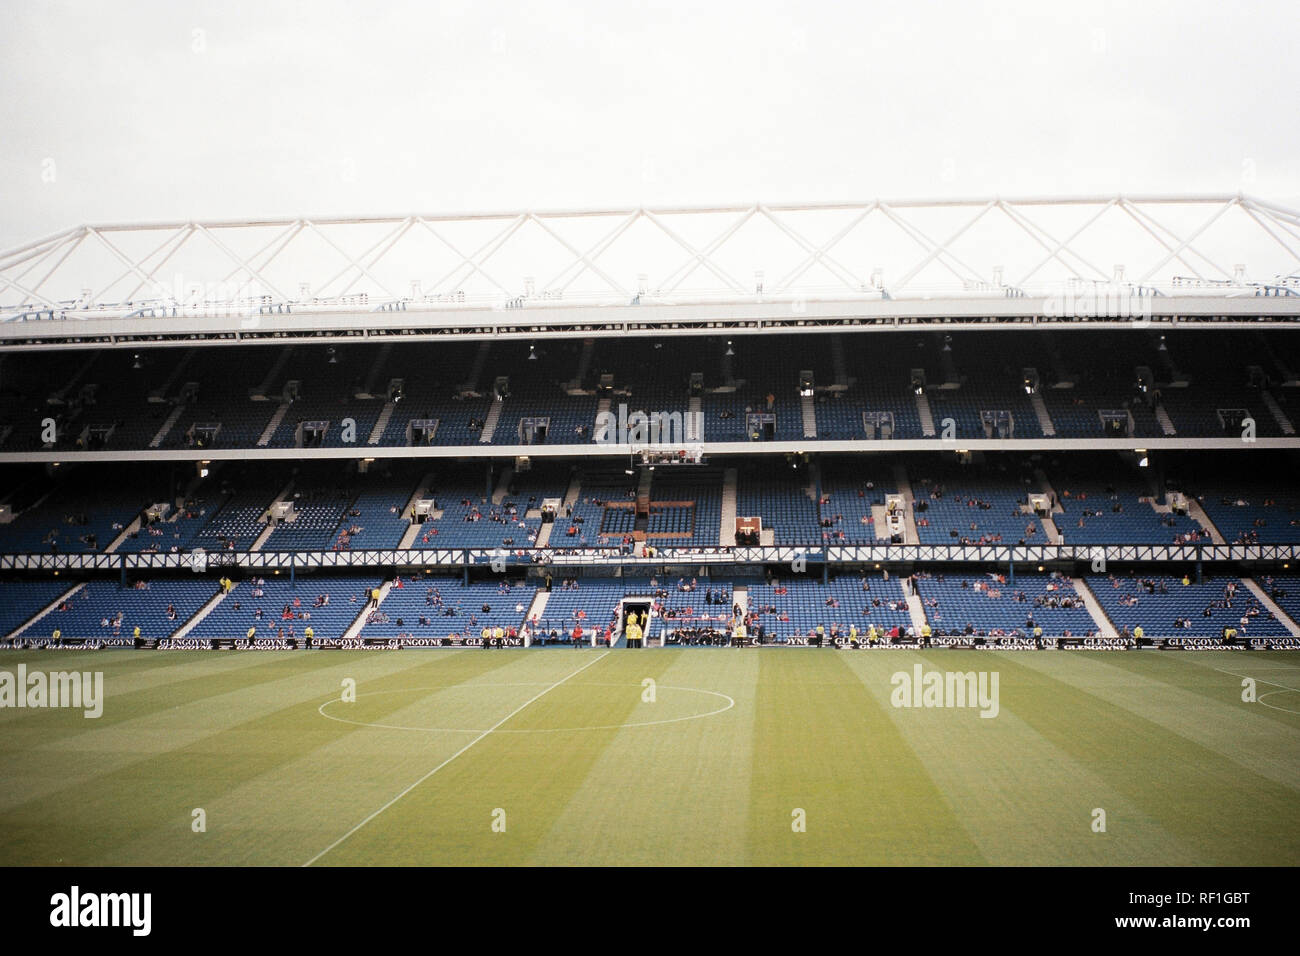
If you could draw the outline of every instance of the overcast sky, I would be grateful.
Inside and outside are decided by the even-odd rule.
[[[1065,3],[657,2],[209,2],[4,2],[0,9],[0,249],[84,222],[678,203],[1125,192],[1245,192],[1300,208],[1300,61],[1294,49],[1300,15],[1292,2]]]

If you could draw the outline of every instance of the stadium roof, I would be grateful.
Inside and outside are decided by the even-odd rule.
[[[548,305],[713,304],[791,301],[871,301],[1040,297],[1100,284],[1158,296],[1300,296],[1300,212],[1258,198],[1239,195],[1032,197],[549,210],[384,216],[117,223],[78,226],[0,253],[0,321],[232,314],[230,310],[359,311],[517,308]]]

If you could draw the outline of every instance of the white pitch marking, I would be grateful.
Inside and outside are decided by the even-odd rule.
[[[1300,692],[1300,688],[1297,688],[1245,674],[1240,674],[1220,668],[1211,668],[1217,671],[1234,676],[1256,680],[1258,682],[1296,692]]]
[[[1288,713],[1300,715],[1300,711],[1295,710],[1267,703],[1265,698],[1282,693],[1295,692],[1297,691],[1287,690],[1277,690],[1262,694],[1257,698],[1257,702],[1267,707]]]
[[[1300,688],[1296,688],[1249,675],[1236,673],[1220,668],[1210,668],[1219,672],[1243,678],[1250,679],[1282,689],[1259,695],[1257,702],[1271,709],[1294,714],[1300,714],[1300,711],[1293,710],[1266,702],[1264,698],[1275,694],[1287,692],[1300,693]]]
[[[528,734],[595,731],[659,725],[711,717],[725,712],[735,706],[735,700],[724,693],[697,688],[659,685],[659,690],[672,690],[711,695],[727,701],[726,705],[713,711],[673,718],[608,725],[554,728],[539,728],[524,730],[502,730],[497,732],[512,734]],[[324,708],[333,703],[340,702],[342,698],[332,698],[318,706],[318,712],[322,717],[354,726],[388,730],[433,733],[481,733],[475,729],[424,727],[385,724],[352,720],[326,713]],[[511,684],[484,684],[440,685],[431,687],[409,688],[369,692],[370,696],[444,689],[450,686],[468,688],[496,686],[530,686]],[[591,683],[586,686],[621,686],[640,687],[640,684],[605,684]]]
[[[558,687],[596,663],[611,652],[607,650],[599,656],[557,682],[549,686],[507,715],[405,789],[400,793],[368,816],[342,836],[303,864],[304,868],[311,865],[341,844],[428,779],[467,751],[480,741],[546,694]]]

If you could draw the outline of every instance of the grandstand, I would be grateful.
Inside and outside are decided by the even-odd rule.
[[[894,539],[889,526],[889,501],[892,496],[897,498],[896,481],[890,469],[864,461],[838,461],[814,474],[821,492],[818,501],[818,519],[823,542],[856,545],[869,545]]]
[[[269,580],[255,576],[235,584],[186,633],[192,639],[221,640],[248,639],[250,629],[254,638],[303,639],[309,626],[318,639],[341,638],[363,610],[369,590],[376,583],[371,579],[348,577],[315,581],[291,582],[273,577]]]
[[[90,581],[85,583],[56,606],[42,620],[30,622],[13,633],[17,639],[47,638],[57,629],[70,641],[81,643],[88,640],[130,638],[152,642],[170,637],[184,626],[214,594],[213,584],[202,580],[139,579],[122,588],[115,582]],[[138,639],[134,633],[137,627],[141,631]]]
[[[848,333],[804,343],[788,332],[764,336],[731,357],[735,339],[700,338],[690,354],[697,360],[667,374],[698,381],[698,386],[667,387],[634,339],[604,343],[596,354],[620,371],[601,374],[608,387],[561,380],[581,364],[569,354],[529,352],[506,341],[475,350],[485,369],[474,389],[429,384],[419,367],[455,367],[458,346],[416,341],[392,352],[357,344],[286,346],[257,385],[250,385],[273,346],[225,346],[213,357],[215,371],[200,375],[207,352],[143,347],[132,354],[138,364],[106,373],[104,382],[84,382],[104,364],[90,356],[70,375],[60,354],[36,353],[29,360],[38,382],[63,380],[86,394],[64,399],[21,377],[10,379],[8,422],[0,453],[211,450],[368,447],[381,457],[403,448],[459,448],[482,455],[539,445],[556,449],[600,443],[593,423],[605,400],[610,410],[683,412],[698,397],[704,441],[715,443],[771,442],[781,452],[805,441],[879,441],[939,437],[968,443],[1122,438],[1211,440],[1240,435],[1245,418],[1273,445],[1295,435],[1289,371],[1267,339],[1238,345],[1208,367],[1193,357],[1207,352],[1206,330],[1165,332],[1162,351],[1142,352],[1144,344],[1098,329],[1093,349],[1070,352],[1070,378],[1052,382],[1050,369],[999,363],[995,357],[1016,334],[965,332],[955,352],[944,352],[929,335],[885,330],[871,332],[860,346],[839,344]],[[795,365],[818,366],[807,350],[822,345],[847,368],[863,373],[850,383],[813,384],[804,404]],[[1046,336],[1054,354],[1070,349],[1076,332],[1025,333],[1030,349]],[[186,382],[178,394],[161,397],[151,373]],[[880,355],[896,353],[915,366],[916,381],[899,365],[876,368]],[[53,441],[36,441],[32,418],[55,422]],[[710,381],[721,369],[744,371],[748,380]],[[1120,351],[1131,364],[1119,368],[1108,359]],[[428,422],[418,434],[410,423]]]
[[[1091,637],[1099,635],[1100,628],[1070,579],[1062,575],[1024,574],[1009,580],[1007,575],[992,572],[979,577],[952,576],[941,573],[917,575],[916,585],[927,622],[936,635],[987,638],[1034,636],[1039,630],[1048,638]]]
[[[1030,495],[1033,489],[1028,478],[1010,475],[1005,463],[996,472],[982,475],[976,479],[956,468],[939,463],[933,474],[925,473],[913,485],[915,494],[913,510],[920,540],[926,543],[958,543],[969,545],[1048,543],[1045,531],[1030,506]]]
[[[819,518],[815,493],[800,485],[794,476],[781,472],[774,474],[768,468],[748,466],[739,473],[737,485],[737,515],[759,518],[763,528],[771,533],[769,543],[777,545],[800,545],[813,544],[820,541]]]
[[[0,351],[0,572],[11,598],[0,639],[49,642],[56,621],[63,640],[123,639],[140,621],[146,645],[174,634],[199,645],[245,641],[250,617],[330,595],[328,615],[314,608],[317,642],[428,646],[477,639],[483,628],[568,632],[579,619],[622,630],[621,605],[649,602],[651,643],[670,641],[686,620],[723,632],[741,620],[769,643],[792,643],[839,624],[962,640],[1042,632],[1054,643],[1126,639],[1139,620],[1154,641],[1221,632],[1223,590],[1232,581],[1252,639],[1283,642],[1300,634],[1287,581],[1300,544],[1300,502],[1286,477],[1296,470],[1300,283],[1275,236],[1296,214],[1259,198],[1226,196],[1081,198],[579,211],[529,214],[542,229],[518,255],[571,257],[582,284],[563,273],[542,288],[532,270],[515,296],[481,270],[395,294],[387,265],[416,267],[429,250],[406,250],[401,220],[365,219],[396,232],[372,262],[323,263],[288,296],[268,261],[217,245],[212,265],[242,278],[238,300],[180,300],[148,254],[126,284],[115,239],[185,238],[193,223],[77,228],[0,255]],[[917,262],[863,234],[879,266],[863,276],[838,265],[816,280],[800,255],[772,283],[776,246],[748,289],[722,251],[760,216],[808,250],[854,240],[863,221],[884,217],[905,231],[911,218],[969,215],[981,221],[979,238],[948,240]],[[696,280],[644,244],[645,272],[629,285],[563,240],[566,227],[618,215],[681,243],[671,224],[741,217],[722,240],[698,251]],[[1100,275],[1077,244],[1118,209],[1117,230],[1176,212],[1214,215],[1177,253]],[[1045,269],[1039,216],[1089,215]],[[512,228],[507,214],[433,217],[437,230]],[[295,648],[305,620],[290,615],[255,639]],[[203,223],[212,235],[261,234],[277,221]],[[54,264],[39,281],[20,281],[33,254]],[[47,608],[63,592],[87,619]],[[1188,277],[1188,255],[1225,278]],[[86,277],[103,274],[102,291],[85,298]],[[811,236],[836,216],[846,217],[837,233]],[[307,220],[283,221],[290,245]],[[1180,586],[1136,593],[1155,579]]]
[[[1136,473],[1124,474],[1113,471],[1092,474],[1079,470],[1054,483],[1057,490],[1053,519],[1064,542],[1083,544],[1143,544],[1188,543],[1210,539],[1209,530],[1188,515],[1172,508],[1167,490],[1152,487]]]
[[[36,490],[19,489],[12,498],[18,511],[15,518],[4,530],[2,547],[13,553],[42,553],[59,554],[104,552],[141,510],[140,491],[129,481],[114,480],[105,489],[83,484],[84,475],[59,482],[55,487],[40,487]],[[36,494],[35,500],[25,496]]]
[[[7,636],[37,616],[54,602],[67,596],[73,588],[66,582],[53,579],[38,580],[0,581],[0,627]]]
[[[575,627],[580,627],[587,636],[614,622],[621,602],[630,589],[638,589],[634,583],[615,580],[569,578],[553,584],[540,614],[533,614],[530,619],[536,618],[534,633],[547,642],[563,643],[566,635],[571,641]]]
[[[1266,607],[1240,578],[1223,576],[1196,581],[1187,576],[1177,578],[1160,576],[1115,577],[1091,576],[1087,582],[1109,618],[1124,633],[1134,633],[1138,627],[1152,635],[1218,638],[1225,627],[1236,627],[1242,638],[1283,637],[1291,632],[1272,610]]]
[[[460,640],[479,637],[483,628],[520,629],[535,589],[520,582],[502,581],[467,585],[454,579],[420,576],[401,579],[403,586],[391,588],[383,602],[365,615],[361,633],[363,637],[384,638],[399,638],[404,635],[422,638],[448,638]]]
[[[1230,469],[1231,477],[1204,476],[1194,485],[1197,501],[1220,536],[1230,544],[1283,544],[1294,542],[1300,530],[1300,496],[1281,482],[1264,480],[1253,474],[1236,474],[1236,469]]]
[[[847,636],[851,628],[864,634],[870,626],[888,632],[905,632],[911,624],[905,595],[897,580],[887,580],[883,575],[865,574],[861,576],[840,576],[823,583],[788,578],[748,588],[748,606],[758,615],[757,622],[763,636],[777,643],[804,642],[815,635],[828,639],[837,634]]]
[[[1214,332],[1180,329],[1164,332],[1157,348],[1134,334],[1097,329],[1090,349],[1074,348],[1079,331],[1024,332],[905,333],[889,327],[803,340],[788,331],[759,336],[737,353],[734,338],[701,337],[667,369],[650,342],[622,338],[593,347],[587,366],[607,360],[596,382],[572,380],[583,360],[564,350],[539,352],[509,341],[447,344],[415,340],[398,350],[361,344],[237,345],[183,350],[141,346],[112,370],[96,354],[33,352],[21,377],[7,374],[6,425],[0,433],[0,455],[11,461],[88,452],[139,453],[162,460],[168,452],[349,449],[377,457],[430,456],[449,448],[468,456],[564,455],[605,443],[594,425],[600,410],[673,414],[684,424],[688,410],[699,415],[701,436],[685,436],[715,445],[762,445],[781,454],[816,442],[892,442],[937,438],[990,449],[1008,441],[1081,450],[1087,441],[1142,439],[1152,447],[1177,447],[1191,438],[1205,447],[1227,447],[1249,420],[1256,440],[1280,448],[1295,437],[1292,372],[1270,338],[1238,343],[1213,364],[1204,364]],[[475,384],[430,381],[429,372],[451,376],[468,362],[481,370]],[[847,382],[813,370],[831,362],[843,367]],[[1054,355],[1070,355],[1071,372],[1053,372]],[[53,422],[52,440],[41,440],[36,425]],[[1017,357],[997,358],[1014,339]],[[63,381],[64,389],[51,393],[45,383]],[[1036,348],[1051,350],[1030,367]],[[1127,356],[1122,367],[1109,361],[1115,353]],[[898,355],[902,361],[882,364],[881,355]],[[801,396],[801,374],[812,383]]]

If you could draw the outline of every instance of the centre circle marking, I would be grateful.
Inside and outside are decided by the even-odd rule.
[[[531,734],[591,731],[660,725],[706,718],[722,714],[735,706],[735,700],[727,694],[703,689],[670,685],[657,685],[657,690],[672,690],[712,696],[726,701],[726,705],[707,712],[672,718],[607,725],[526,729],[497,729],[491,732],[501,734]],[[325,708],[332,704],[343,702],[341,697],[325,701],[317,709],[322,717],[342,723],[371,728],[428,733],[447,733],[484,734],[484,730],[459,728],[417,727],[354,720],[326,713]],[[543,682],[454,684],[372,691],[357,696],[375,696],[443,690],[452,688],[467,689],[495,687],[546,686]],[[599,683],[593,682],[584,686],[642,687],[641,683]]]
[[[1267,707],[1288,713],[1300,715],[1300,710],[1296,710],[1272,704],[1266,702],[1265,698],[1279,694],[1296,694],[1300,692],[1289,688],[1266,692],[1268,693],[1258,695],[1257,702]]]

